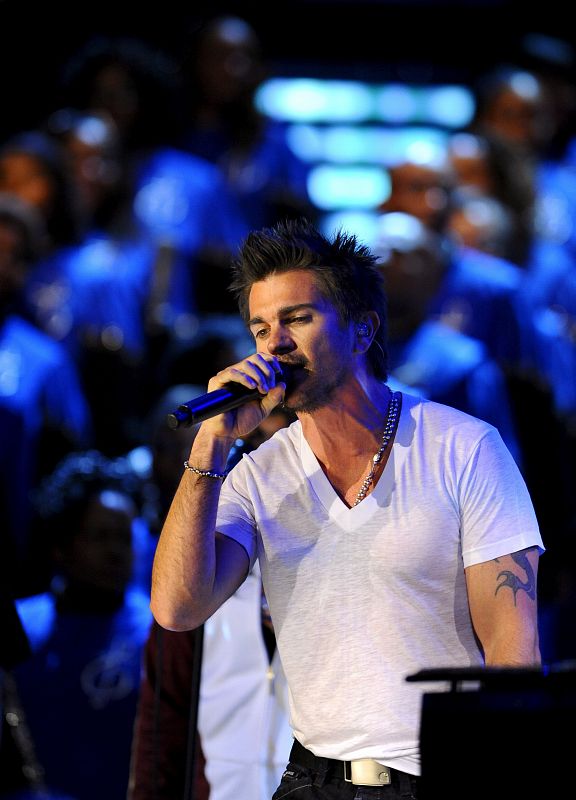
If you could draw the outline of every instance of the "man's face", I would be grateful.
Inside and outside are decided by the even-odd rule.
[[[335,309],[322,294],[313,271],[295,270],[269,276],[251,287],[249,301],[250,327],[258,352],[276,356],[280,360],[303,369],[296,369],[294,386],[286,395],[285,406],[294,412],[310,412],[328,404],[337,390],[352,371],[352,347],[353,339],[349,326],[342,325]]]

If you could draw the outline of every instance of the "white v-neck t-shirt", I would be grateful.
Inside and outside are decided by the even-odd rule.
[[[388,461],[373,491],[358,505],[350,509],[335,492],[306,441],[299,421],[281,430],[238,463],[223,484],[216,529],[242,544],[253,562],[258,558],[290,694],[290,719],[295,738],[317,755],[343,760],[370,758],[412,774],[419,774],[419,730],[422,693],[446,689],[444,684],[405,681],[407,676],[426,668],[482,665],[483,661],[471,624],[463,568],[532,546],[544,549],[530,497],[518,467],[493,426],[453,408],[403,393],[400,421]]]

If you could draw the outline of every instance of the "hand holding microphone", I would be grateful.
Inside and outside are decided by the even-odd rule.
[[[167,416],[167,426],[173,429],[181,427],[190,427],[207,419],[234,409],[253,400],[264,396],[257,387],[249,387],[231,380],[219,389],[207,393],[182,404]],[[276,374],[276,379],[284,382],[288,389],[293,382],[295,366],[282,362],[277,362],[281,368],[281,372]]]

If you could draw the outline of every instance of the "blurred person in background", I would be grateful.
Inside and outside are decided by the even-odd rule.
[[[118,134],[121,157],[129,170],[146,154],[152,152],[159,146],[174,144],[179,129],[180,107],[180,82],[177,65],[167,50],[139,36],[101,33],[89,37],[63,64],[59,74],[55,102],[57,107],[74,109],[80,112],[101,112],[112,119]]]
[[[466,247],[471,248],[504,258],[508,258],[511,251],[511,243],[514,239],[514,225],[513,216],[508,208],[495,197],[481,193],[477,191],[463,188],[455,191],[452,200],[452,205],[446,229],[456,242]]]
[[[182,64],[185,112],[181,141],[184,149],[217,164],[238,200],[249,229],[271,224],[285,217],[313,216],[315,212],[307,190],[308,166],[289,146],[286,127],[280,122],[265,116],[257,107],[257,91],[269,74],[262,42],[256,29],[240,16],[222,15],[200,19],[190,38],[187,54]]]
[[[574,65],[572,48],[558,39],[525,36],[519,53],[511,63],[501,64],[481,75],[475,86],[476,110],[470,129],[497,138],[515,151],[533,173],[534,195],[534,219],[532,243],[524,267],[525,276],[518,295],[519,318],[522,324],[521,364],[517,409],[518,422],[526,432],[524,439],[533,452],[530,484],[539,507],[545,514],[550,535],[561,536],[573,512],[573,491],[568,488],[574,477],[574,447],[569,420],[574,414],[575,403],[573,390],[576,350],[572,331],[575,311],[573,285],[576,272],[576,173],[568,155],[573,119],[568,110],[574,106],[574,87],[568,86]],[[544,434],[534,446],[530,432],[535,418],[540,419]],[[543,459],[550,467],[541,470]]]
[[[378,258],[378,265],[384,278],[388,302],[389,346],[391,375],[407,387],[432,400],[452,406],[489,422],[497,428],[521,470],[522,455],[504,372],[490,355],[484,343],[452,327],[442,314],[436,313],[433,302],[449,268],[449,260],[442,238],[415,217],[398,212],[390,212],[379,217],[376,237],[371,246]]]
[[[77,800],[126,799],[127,771],[140,680],[142,652],[151,622],[148,593],[134,578],[136,564],[132,529],[138,513],[139,483],[123,462],[111,460],[94,450],[73,452],[46,478],[35,497],[38,510],[37,526],[48,545],[52,579],[48,590],[16,600],[17,610],[31,645],[31,656],[13,668],[13,676],[45,786]]]
[[[536,71],[513,64],[502,64],[482,74],[474,87],[476,105],[475,114],[469,126],[471,131],[498,139],[516,153],[515,160],[521,159],[533,173],[534,205],[533,237],[553,248],[559,258],[565,250],[573,260],[576,250],[576,232],[574,223],[576,204],[576,173],[566,158],[559,157],[555,145],[559,128],[557,97],[552,93],[549,83]],[[527,265],[531,270],[534,257],[528,252]]]
[[[0,418],[1,438],[11,455],[11,460],[2,471],[2,498],[5,505],[4,522],[0,535],[9,570],[5,576],[17,595],[38,590],[45,580],[44,548],[41,540],[34,539],[31,528],[33,515],[29,494],[65,454],[92,443],[93,432],[91,411],[75,363],[64,347],[34,325],[27,316],[24,298],[24,287],[30,272],[46,248],[46,233],[44,221],[38,210],[19,197],[0,192],[0,407],[4,413]]]
[[[494,253],[504,259],[523,267],[528,257],[534,236],[535,191],[534,178],[531,168],[516,150],[499,137],[485,133],[466,131],[457,131],[450,135],[447,142],[448,157],[454,174],[453,201],[457,198],[458,192],[475,193],[482,197],[493,198],[502,208],[503,214],[508,217],[509,235],[502,241],[500,251]]]
[[[102,110],[61,108],[49,116],[45,127],[63,148],[73,180],[84,231],[80,242],[45,258],[31,273],[26,288],[29,309],[36,323],[53,337],[63,342],[76,360],[93,412],[96,446],[113,457],[136,445],[138,427],[159,397],[157,372],[166,350],[199,329],[201,309],[196,282],[201,270],[207,270],[215,287],[225,278],[229,255],[244,232],[228,196],[222,177],[214,166],[185,153],[160,146],[145,155],[131,173],[122,155],[120,132],[111,116]]]
[[[42,215],[46,231],[46,243],[50,253],[79,242],[82,234],[81,219],[78,208],[78,199],[64,150],[51,136],[41,129],[33,129],[15,134],[0,144],[0,191],[14,195],[31,205]]]
[[[427,146],[427,142],[414,142],[390,168],[391,189],[388,197],[378,210],[382,214],[396,212],[412,215],[443,240],[445,263],[442,280],[437,283],[435,292],[428,300],[429,311],[444,318],[445,322],[461,332],[483,342],[492,358],[506,371],[515,369],[521,352],[521,329],[517,314],[516,300],[524,275],[518,265],[506,259],[466,246],[456,237],[450,234],[449,224],[457,182],[456,172],[450,158],[448,146]]]

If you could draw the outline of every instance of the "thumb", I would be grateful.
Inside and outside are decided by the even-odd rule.
[[[285,383],[281,382],[270,389],[266,395],[261,399],[261,404],[266,413],[270,413],[277,405],[283,401],[286,389]]]

